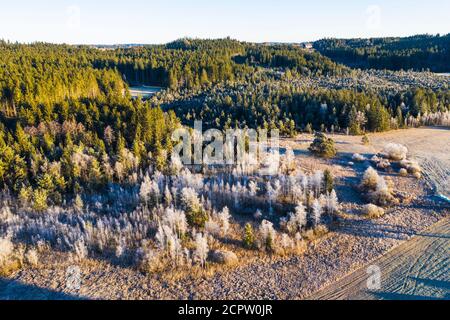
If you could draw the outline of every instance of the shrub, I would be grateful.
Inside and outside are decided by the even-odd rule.
[[[367,145],[371,144],[370,143],[370,140],[368,136],[366,135],[365,134],[362,138],[362,144]]]
[[[376,204],[384,206],[393,204],[397,202],[397,201],[393,195],[393,191],[391,185],[387,183],[385,179],[379,176],[376,170],[371,167],[369,167],[366,171],[363,177],[360,188],[365,192],[367,196],[369,201]]]
[[[362,155],[358,153],[357,153],[352,156],[352,160],[356,162],[362,162],[366,161],[366,158]]]
[[[367,216],[372,219],[380,218],[380,217],[384,216],[385,212],[385,210],[384,209],[373,204],[369,204],[363,207],[363,213]]]
[[[407,177],[408,176],[408,172],[405,168],[401,168],[399,172],[399,175],[403,177]]]
[[[370,167],[365,171],[361,184],[361,187],[367,191],[369,190],[373,190],[376,188],[379,178],[380,178],[377,172],[374,168]]]
[[[15,270],[19,269],[21,265],[19,261],[14,257],[14,246],[9,238],[0,238],[0,276],[7,276]]]
[[[381,159],[377,164],[377,168],[383,170],[389,169],[391,166],[391,164],[389,160],[385,159]]]
[[[37,267],[39,263],[39,256],[37,250],[34,249],[30,249],[25,256],[26,260],[28,264],[34,267]]]
[[[390,185],[386,182],[384,178],[380,177],[379,176],[375,190],[369,192],[368,197],[369,195],[369,200],[374,203],[382,206],[386,206],[397,203],[397,199],[393,196],[393,191]]]
[[[408,153],[408,149],[404,146],[400,144],[393,143],[389,143],[384,147],[383,154],[391,160],[396,161],[400,161],[406,159]]]
[[[205,225],[209,218],[207,212],[201,208],[200,208],[195,211],[189,211],[186,216],[188,224],[192,227],[203,228],[205,227]]]
[[[420,174],[422,171],[421,167],[416,163],[411,163],[408,167],[407,169],[409,173],[410,173],[414,175],[416,175],[418,173]]]
[[[417,179],[420,180],[422,178],[422,174],[420,172],[416,172],[412,175]]]
[[[319,132],[315,133],[315,138],[309,149],[310,152],[317,156],[327,158],[332,158],[336,156],[337,152],[334,141],[333,139],[326,137],[325,133]]]

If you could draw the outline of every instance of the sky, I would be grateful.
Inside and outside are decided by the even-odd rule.
[[[405,36],[417,34],[450,34],[450,0],[344,0],[340,1],[332,0],[140,0],[119,1],[115,0],[0,0],[0,39],[30,43],[37,41],[76,44],[103,44],[136,43],[154,44],[165,43],[184,37],[199,38],[220,38],[229,36],[235,39],[252,42],[300,42],[317,40],[326,37],[349,38],[362,37]]]

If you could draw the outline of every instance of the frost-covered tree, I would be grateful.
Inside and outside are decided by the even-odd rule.
[[[326,208],[327,213],[332,214],[336,213],[339,209],[339,201],[336,193],[333,189],[331,193],[327,194],[326,199],[325,210]]]
[[[261,242],[262,248],[266,250],[267,251],[272,252],[275,248],[276,235],[277,235],[272,223],[266,220],[263,220],[259,228],[259,232],[261,237]]]
[[[231,216],[228,208],[226,207],[222,209],[222,211],[217,214],[218,219],[221,226],[221,230],[223,235],[226,236],[229,230],[230,226],[230,220]]]
[[[187,231],[187,222],[185,213],[183,211],[174,209],[175,208],[167,208],[163,217],[163,224],[169,226],[176,235],[181,238]]]
[[[323,211],[322,206],[317,198],[316,200],[314,200],[312,207],[312,220],[315,227],[319,226],[321,222],[321,219]]]
[[[209,248],[207,240],[207,236],[200,233],[197,233],[195,239],[195,247],[194,256],[200,265],[200,266],[205,267],[206,265],[206,261],[208,256],[209,250]]]
[[[251,197],[255,197],[256,196],[258,191],[259,191],[259,188],[257,183],[253,181],[250,181],[248,186],[249,190],[249,194]]]
[[[181,194],[181,199],[184,206],[188,211],[192,212],[200,210],[201,206],[201,205],[197,192],[192,188],[183,188]]]
[[[164,201],[166,205],[167,206],[171,206],[173,201],[173,197],[168,185],[166,185],[164,193]]]
[[[302,203],[298,204],[295,210],[295,213],[291,213],[287,222],[286,227],[290,234],[295,234],[303,229],[307,224],[307,213],[306,209]]]

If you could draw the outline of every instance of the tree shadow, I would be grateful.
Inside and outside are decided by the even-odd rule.
[[[450,294],[450,281],[439,280],[427,279],[413,277],[409,277],[409,279],[423,284],[426,286],[432,287],[440,289],[444,289],[448,291]]]
[[[85,300],[86,298],[52,290],[51,289],[43,288],[33,285],[24,284],[16,280],[7,279],[0,277],[0,300],[36,300],[40,301],[51,300]]]
[[[428,296],[412,295],[398,293],[388,292],[371,292],[372,295],[379,300],[401,300],[420,301],[424,301],[426,300],[435,301],[448,300],[448,295],[444,298],[430,297]]]
[[[432,238],[446,239],[450,239],[450,235],[439,233],[416,232],[406,227],[396,225],[386,224],[378,224],[371,221],[351,220],[347,220],[341,224],[337,232],[351,235],[369,238],[380,238],[384,239],[389,238],[394,239],[398,239],[402,237],[410,237],[414,236]]]

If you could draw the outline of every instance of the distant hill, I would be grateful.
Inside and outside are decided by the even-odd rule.
[[[361,39],[325,39],[317,41],[313,45],[316,50],[337,62],[342,63],[354,68],[370,69],[409,70],[421,70],[428,69],[434,72],[450,72],[450,34],[442,36],[438,35],[420,35],[402,38],[383,38]]]

